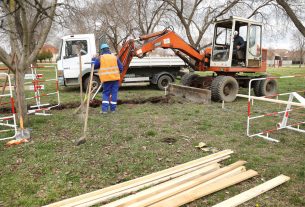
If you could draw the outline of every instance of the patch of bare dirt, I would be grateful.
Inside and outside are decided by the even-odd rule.
[[[161,142],[171,144],[173,144],[177,142],[177,139],[176,138],[169,137],[161,139]]]
[[[184,101],[179,99],[179,100],[172,96],[154,96],[156,97],[142,98],[134,99],[118,100],[118,105],[127,104],[143,104],[147,103],[158,104],[168,104],[179,103],[183,103]],[[97,99],[90,101],[90,106],[94,108],[96,108],[100,106],[102,102],[101,100],[95,100]]]
[[[147,103],[158,104],[168,104],[179,103],[181,104],[187,101],[184,99],[173,96],[167,95],[169,96],[158,96],[146,98],[128,99],[126,99],[118,100],[118,105],[127,104],[133,105],[136,104],[143,104]],[[53,110],[58,110],[71,109],[76,108],[80,106],[80,103],[78,102],[70,102],[72,103],[68,103],[62,104],[54,108],[51,109]],[[95,108],[100,107],[100,106],[102,103],[102,101],[97,99],[93,99],[95,100],[90,101],[90,107]],[[7,107],[3,108],[0,108],[0,113],[11,113],[11,108]]]

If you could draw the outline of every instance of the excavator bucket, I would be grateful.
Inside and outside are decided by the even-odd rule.
[[[197,88],[180,85],[174,84],[170,84],[168,88],[168,91],[170,95],[174,95],[176,96],[185,98],[191,101],[196,103],[209,104],[211,103],[211,91],[206,89]]]

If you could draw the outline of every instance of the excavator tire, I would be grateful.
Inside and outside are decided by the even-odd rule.
[[[258,83],[255,89],[254,87],[254,92],[256,96],[271,96],[276,94],[277,92],[277,81],[273,79],[267,79],[259,81],[259,85]]]
[[[186,82],[190,75],[193,75],[190,73],[185,73],[181,78],[181,83],[182,85],[186,85]]]
[[[181,81],[182,85],[188,86],[192,86],[195,84],[193,84],[195,80],[199,77],[200,77],[199,75],[195,74],[186,74],[182,77]]]
[[[234,77],[228,76],[217,76],[212,82],[211,88],[211,92],[212,100],[214,101],[218,101],[233,102],[236,98],[237,92],[238,94],[239,86],[237,81]]]
[[[252,86],[253,84],[253,89],[255,97],[256,96],[262,96],[260,92],[260,88],[261,80],[256,80],[258,81],[253,81]]]

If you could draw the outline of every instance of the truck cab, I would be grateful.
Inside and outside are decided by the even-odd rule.
[[[82,75],[85,81],[86,76],[90,73],[91,65],[91,59],[96,53],[95,39],[94,34],[81,34],[79,35],[74,35],[64,36],[61,43],[60,52],[57,61],[57,66],[59,73],[59,79],[60,85],[71,86],[78,86],[79,84],[80,63],[79,58],[79,54],[81,54],[81,61]]]

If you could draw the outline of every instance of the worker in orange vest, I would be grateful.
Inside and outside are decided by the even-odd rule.
[[[101,44],[101,55],[99,59],[94,59],[95,68],[99,68],[99,76],[100,80],[103,85],[102,99],[102,103],[101,107],[102,109],[101,113],[105,114],[109,112],[109,107],[111,112],[115,112],[116,110],[118,93],[120,76],[123,70],[123,66],[121,62],[115,55],[111,54],[108,44],[103,43],[105,44]]]

